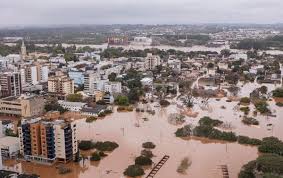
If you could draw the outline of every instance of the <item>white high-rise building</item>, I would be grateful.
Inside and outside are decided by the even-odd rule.
[[[73,160],[74,158],[74,154],[78,152],[77,132],[76,125],[73,121],[72,123],[66,123],[56,124],[54,125],[55,145],[55,153],[57,160],[68,161]]]
[[[39,64],[35,64],[33,65],[25,66],[24,68],[20,69],[22,84],[25,85],[35,85],[39,83],[40,82],[47,82],[48,80],[48,76],[49,70],[48,66],[43,65]]]
[[[2,154],[0,154],[0,170],[3,170],[3,165],[2,158]]]
[[[105,92],[114,93],[121,93],[122,91],[122,89],[121,82],[106,82],[104,85],[104,90]]]
[[[38,67],[37,65],[38,80],[38,81],[47,82],[48,80],[49,69],[48,66],[44,66],[40,65]]]
[[[31,66],[30,69],[31,74],[30,72],[30,74],[31,84],[35,85],[38,84],[38,80],[37,67],[35,66]]]
[[[0,137],[1,139],[4,135],[3,128],[2,121],[0,121]],[[0,155],[1,155],[1,154],[0,153]],[[1,169],[0,168],[0,170],[1,170]]]
[[[151,70],[152,70],[156,67],[161,64],[161,60],[159,56],[155,55],[153,55],[150,53],[148,53],[146,58],[145,61],[145,65],[146,69]]]
[[[100,80],[100,78],[98,74],[93,72],[86,72],[88,73],[84,74],[84,91],[85,93],[94,94],[94,92],[97,87],[96,82]]]

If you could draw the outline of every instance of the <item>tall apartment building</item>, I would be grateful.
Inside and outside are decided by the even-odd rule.
[[[152,70],[156,67],[161,64],[161,60],[159,56],[155,55],[153,55],[150,53],[148,53],[146,58],[145,61],[145,68],[149,70]]]
[[[27,120],[22,120],[21,126],[19,128],[18,126],[20,145],[20,152],[26,160],[38,162],[42,163],[51,164],[57,161],[63,162],[67,162],[73,160],[78,152],[77,131],[76,124],[73,122],[66,122],[62,120],[57,120],[53,121],[43,120],[39,118],[35,119]]]
[[[87,93],[93,94],[95,90],[96,84],[95,86],[96,81],[100,80],[100,78],[98,74],[93,72],[88,72],[84,74],[84,92]]]
[[[73,80],[68,77],[63,75],[64,76],[55,76],[49,77],[48,82],[48,92],[56,93],[61,94],[67,95],[70,94],[74,94],[74,80]]]
[[[3,165],[2,158],[2,154],[0,154],[0,170],[3,170]]]
[[[0,69],[4,69],[8,68],[9,63],[10,65],[10,60],[8,58],[4,57],[3,58],[0,54]]]
[[[22,95],[18,97],[12,96],[0,99],[0,114],[13,115],[25,117],[31,117],[35,116],[40,115],[44,112],[44,98],[41,96],[29,95]]]
[[[48,66],[43,65],[39,64],[34,64],[36,65],[26,66],[25,67],[25,68],[20,69],[21,74],[22,78],[22,83],[25,85],[35,85],[39,83],[40,82],[47,82],[48,80],[48,76],[49,70]]]
[[[5,72],[0,75],[0,97],[17,96],[19,96],[22,92],[21,76],[20,73],[16,72]]]

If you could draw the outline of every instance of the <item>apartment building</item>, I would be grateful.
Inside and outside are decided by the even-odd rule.
[[[155,55],[153,55],[150,53],[148,53],[146,58],[145,61],[145,65],[146,69],[151,70],[156,69],[154,68],[161,64],[161,60],[159,56]]]
[[[26,120],[22,120],[21,126],[18,127],[20,147],[20,154],[22,154],[26,160],[37,162],[45,164],[52,164],[58,161],[61,162],[67,162],[73,160],[78,151],[77,133],[76,124],[73,122],[66,122],[62,120],[58,120],[52,121],[48,120],[44,120],[40,118],[36,118],[34,119]]]
[[[12,96],[0,99],[0,114],[12,115],[26,117],[31,117],[35,116],[40,115],[44,112],[44,99],[42,96],[30,95],[22,95],[18,97]]]
[[[62,76],[55,76],[49,77],[48,82],[48,92],[61,94],[66,95],[70,94],[74,94],[74,80],[73,80],[68,77],[64,75],[60,75]]]
[[[121,82],[106,82],[104,85],[104,92],[115,93],[121,93],[122,91],[122,87]]]
[[[44,82],[48,81],[49,66],[43,65],[37,63],[32,65],[26,66],[24,68],[20,69],[22,79],[22,83],[25,85],[35,85],[39,83],[40,82]]]
[[[17,96],[19,96],[22,92],[21,76],[20,73],[16,72],[5,72],[0,75],[0,97]]]
[[[84,75],[84,92],[86,93],[93,94],[95,90],[95,81],[100,80],[100,78],[98,74],[93,72],[86,72]]]
[[[83,85],[84,83],[84,72],[80,70],[73,68],[72,69],[68,71],[68,74],[70,78],[74,80],[74,84],[77,85]]]

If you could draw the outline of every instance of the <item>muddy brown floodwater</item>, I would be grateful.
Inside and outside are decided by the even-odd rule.
[[[64,175],[59,175],[54,165],[51,167],[39,165],[32,163],[20,163],[24,172],[38,174],[43,178],[119,178],[123,177],[123,171],[129,165],[134,164],[134,158],[139,155],[142,148],[142,142],[151,141],[157,145],[153,152],[155,156],[153,160],[155,164],[165,155],[170,155],[169,159],[156,175],[155,178],[218,178],[222,177],[219,165],[227,165],[229,172],[231,178],[236,178],[243,164],[255,159],[258,156],[257,147],[246,146],[235,143],[222,142],[196,138],[184,139],[176,138],[174,133],[179,126],[175,126],[168,123],[168,115],[180,111],[175,103],[166,108],[154,108],[152,103],[151,107],[156,110],[156,114],[153,116],[146,113],[128,112],[117,112],[93,123],[86,123],[85,120],[77,120],[78,126],[78,138],[86,140],[91,139],[97,141],[114,141],[118,143],[119,147],[98,163],[91,162],[87,161],[78,163],[70,163],[66,165],[72,169],[71,173]],[[283,113],[283,109],[276,106],[274,101],[270,101],[269,103],[276,117],[268,118],[260,115],[256,117],[261,124],[257,127],[252,127],[243,125],[240,118],[244,114],[234,108],[238,102],[226,102],[227,98],[223,98],[219,101],[210,98],[209,105],[210,110],[204,111],[196,104],[193,110],[199,112],[198,118],[192,118],[186,117],[186,122],[182,125],[189,124],[196,125],[199,119],[204,116],[209,116],[213,118],[223,120],[231,125],[231,130],[239,134],[257,138],[260,138],[273,135],[283,139],[283,124],[282,119]],[[178,166],[184,157],[189,157],[192,163],[185,175],[180,174],[176,172]],[[248,84],[243,87],[244,91],[239,93],[242,96],[246,96],[257,86]],[[272,124],[272,128],[267,126],[268,122]],[[148,122],[143,120],[144,117],[148,118]],[[269,86],[270,90],[275,87]],[[145,173],[149,173],[149,168]],[[250,105],[251,109],[254,106]],[[225,106],[225,109],[221,106]]]

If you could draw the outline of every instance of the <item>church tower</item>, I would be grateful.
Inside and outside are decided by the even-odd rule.
[[[22,40],[21,53],[21,58],[23,61],[26,60],[27,56],[26,45],[25,47],[24,40]]]

